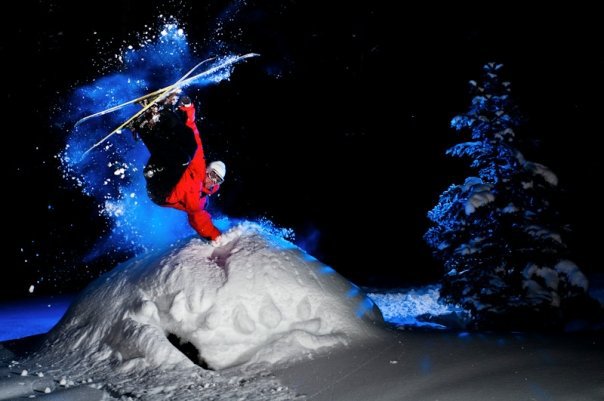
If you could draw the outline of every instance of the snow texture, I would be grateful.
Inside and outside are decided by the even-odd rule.
[[[527,400],[601,401],[604,394],[604,363],[601,336],[561,338],[553,336],[513,334],[404,331],[396,337],[346,350],[337,350],[327,356],[293,365],[276,375],[289,387],[307,395],[310,401],[493,401]]]
[[[551,231],[547,229],[537,225],[529,225],[524,228],[527,233],[533,237],[540,240],[551,240],[556,242],[562,244],[562,240],[560,234]]]
[[[413,327],[431,325],[414,319],[423,315],[446,315],[453,311],[438,303],[438,285],[370,295],[381,309],[386,319],[406,331],[389,331],[374,341],[357,341],[346,347],[333,348],[327,353],[293,363],[270,367],[270,371],[228,369],[218,372],[208,371],[196,366],[188,370],[166,366],[160,369],[135,370],[124,375],[119,369],[92,372],[84,362],[76,369],[63,369],[58,363],[50,370],[35,364],[23,377],[24,365],[13,361],[16,356],[0,344],[0,399],[22,399],[33,396],[47,400],[75,401],[146,400],[237,400],[260,401],[274,400],[351,401],[411,401],[456,400],[463,401],[544,399],[567,400],[601,400],[604,390],[601,378],[604,371],[602,339],[598,334],[575,336],[478,333],[447,331],[410,331]],[[2,361],[12,361],[10,369]],[[308,303],[300,308],[305,311]]]
[[[527,161],[524,165],[525,169],[529,171],[535,175],[541,176],[546,182],[553,186],[558,186],[558,179],[556,175],[547,167],[541,164],[534,162]]]
[[[472,191],[468,199],[465,204],[465,214],[469,215],[475,212],[477,208],[485,205],[495,200],[495,195],[491,192],[492,188],[492,185],[486,184],[476,184],[472,186],[471,191]]]
[[[588,290],[588,281],[587,277],[583,274],[575,263],[569,260],[563,260],[556,264],[554,268],[559,274],[563,274],[571,285],[581,288],[586,291]]]
[[[588,291],[588,279],[580,270],[576,264],[568,260],[560,260],[553,268],[545,266],[540,267],[532,263],[523,270],[523,278],[524,276],[523,286],[527,291],[527,297],[532,300],[543,300],[547,301],[553,306],[560,306],[560,298],[558,294],[559,289],[562,282],[570,286],[579,288],[584,291]]]
[[[380,309],[386,321],[395,325],[400,328],[428,326],[436,328],[444,328],[444,326],[420,321],[418,317],[425,315],[433,316],[448,315],[459,311],[460,310],[439,300],[440,294],[440,286],[436,285],[432,285],[424,287],[388,293],[381,293],[373,292],[368,294]]]
[[[266,232],[259,226],[248,223],[234,228],[212,244],[199,239],[189,239],[166,251],[153,253],[124,263],[91,284],[72,305],[65,316],[47,337],[40,351],[23,364],[34,374],[40,371],[57,376],[51,366],[61,366],[60,374],[75,383],[90,379],[103,384],[110,394],[136,394],[136,398],[147,400],[190,400],[190,391],[204,391],[207,396],[236,391],[245,395],[246,390],[228,383],[230,379],[197,366],[167,339],[172,333],[184,344],[189,343],[195,347],[200,361],[213,369],[257,370],[277,364],[282,365],[314,356],[327,350],[378,337],[383,326],[381,312],[363,292],[331,269],[285,240]],[[256,399],[293,399],[287,389],[263,383],[263,391],[275,391],[283,396],[267,395]],[[266,381],[272,378],[259,375]]]

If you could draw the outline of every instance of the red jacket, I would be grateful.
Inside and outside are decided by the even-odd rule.
[[[181,105],[178,109],[185,113],[186,117],[186,121],[185,123],[188,127],[192,129],[197,136],[199,135],[199,132],[195,122],[196,121],[195,114],[195,107],[191,102],[191,104],[187,106]]]
[[[214,226],[210,215],[205,209],[207,201],[207,196],[214,194],[219,190],[220,186],[216,185],[209,188],[204,187],[206,171],[205,161],[202,144],[197,127],[195,123],[195,109],[192,104],[189,106],[180,106],[179,109],[186,114],[186,125],[193,130],[198,147],[196,152],[192,160],[176,185],[166,199],[165,206],[172,207],[183,211],[187,213],[190,225],[194,228],[201,237],[207,238],[213,240],[220,236],[220,231]]]

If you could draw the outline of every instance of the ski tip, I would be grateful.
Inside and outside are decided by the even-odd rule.
[[[87,150],[81,154],[79,159],[78,163],[81,163],[85,159],[88,154],[92,149],[89,149]]]
[[[255,57],[257,57],[261,55],[258,53],[246,53],[248,54],[239,55],[241,56],[236,56],[236,59],[241,60],[241,59],[245,59]]]

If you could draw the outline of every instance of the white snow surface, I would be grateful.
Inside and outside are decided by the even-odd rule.
[[[64,362],[74,358],[53,356],[52,365],[43,365],[39,354],[31,360],[17,362],[14,354],[0,343],[0,400],[35,398],[66,401],[129,401],[133,400],[208,401],[212,400],[263,401],[396,401],[498,401],[543,399],[601,401],[604,394],[604,360],[601,356],[604,350],[601,333],[557,335],[510,333],[479,333],[448,331],[416,331],[410,327],[418,325],[412,322],[405,331],[384,331],[382,335],[369,341],[353,341],[346,347],[332,347],[323,353],[291,363],[259,366],[250,365],[213,372],[197,366],[181,367],[177,365],[124,371],[119,361],[113,362],[85,359],[73,367]],[[438,285],[395,292],[371,294],[389,320],[399,326],[404,318],[414,319],[417,315],[441,313],[445,315],[450,312],[438,304]],[[47,344],[39,353],[50,354]],[[77,348],[70,351],[77,356],[81,356]]]
[[[210,244],[198,239],[188,239],[168,249],[124,263],[89,286],[74,303],[64,318],[26,360],[13,355],[9,342],[0,344],[0,400],[34,398],[68,401],[208,401],[212,400],[285,401],[430,401],[437,400],[462,401],[543,399],[543,393],[556,400],[602,400],[604,367],[602,338],[598,334],[568,337],[512,334],[395,331],[382,329],[380,314],[357,287],[290,243],[254,225],[244,224],[226,233],[217,243]],[[397,293],[371,294],[389,320],[400,325],[424,313],[447,315],[450,311],[438,302],[438,286]],[[194,364],[166,339],[169,332],[194,345],[207,363],[218,370],[213,371]],[[581,286],[582,280],[569,261],[554,266],[560,277]],[[553,285],[549,273],[540,275]]]
[[[124,394],[139,388],[148,388],[150,379],[157,394],[138,395],[147,400],[174,399],[192,399],[182,394],[182,376],[186,385],[221,387],[218,379],[209,380],[213,373],[196,365],[167,339],[169,334],[175,335],[184,343],[191,343],[199,353],[199,357],[212,369],[223,370],[236,367],[240,370],[254,370],[310,358],[327,350],[379,337],[384,324],[380,311],[361,290],[328,267],[289,242],[252,223],[245,223],[227,232],[214,244],[196,238],[187,240],[166,251],[153,253],[123,263],[91,284],[72,305],[64,317],[47,336],[40,352],[24,364],[40,367],[62,366],[61,373],[75,381],[93,377],[100,378],[113,393]],[[292,399],[285,388],[281,388],[284,399]],[[282,399],[275,396],[256,399]],[[263,390],[274,388],[263,384]]]
[[[50,336],[53,353],[63,354],[78,351],[77,357],[107,358],[120,360],[123,369],[146,366],[190,365],[191,361],[175,348],[166,338],[168,332],[194,345],[203,360],[212,368],[218,369],[261,362],[277,363],[300,357],[319,349],[347,344],[354,339],[372,336],[375,328],[382,320],[379,310],[359,289],[334,271],[283,239],[269,234],[257,225],[244,224],[223,235],[215,245],[199,239],[190,239],[167,252],[151,254],[125,263],[99,279],[85,290]]]
[[[510,128],[506,128],[506,129],[500,131],[494,134],[494,137],[503,141],[507,140],[508,141],[512,141],[515,136],[514,130]]]
[[[395,292],[385,293],[373,292],[368,294],[380,309],[385,320],[399,327],[415,327],[428,326],[438,328],[444,328],[444,326],[425,322],[417,319],[423,315],[428,315],[435,316],[451,314],[462,310],[449,305],[445,304],[439,300],[440,294],[440,285],[431,285],[416,289],[412,288],[404,291],[399,290]]]
[[[589,281],[585,275],[581,271],[575,263],[569,260],[562,260],[553,267],[557,272],[565,276],[570,284],[577,287],[581,288],[586,291],[588,290]]]
[[[563,243],[560,234],[549,230],[543,227],[536,225],[529,225],[525,227],[524,226],[524,230],[532,236],[541,240],[550,239],[554,241],[559,243]]]
[[[527,161],[524,166],[526,170],[531,172],[535,175],[539,175],[548,183],[553,186],[558,186],[558,178],[548,167],[538,163],[534,162]]]
[[[475,212],[477,208],[481,207],[495,200],[495,195],[491,192],[492,186],[489,184],[480,184],[472,186],[472,192],[465,204],[465,212],[467,216]]]
[[[470,215],[476,211],[476,209],[489,203],[495,200],[495,196],[491,191],[493,187],[491,184],[485,183],[478,177],[467,177],[463,185],[463,191],[470,193],[465,203],[464,208],[466,215]]]

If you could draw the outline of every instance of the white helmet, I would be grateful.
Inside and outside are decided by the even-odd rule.
[[[226,168],[225,164],[221,161],[215,161],[211,163],[210,163],[207,170],[209,171],[211,170],[215,172],[221,179],[222,180],[224,180],[226,173]]]

